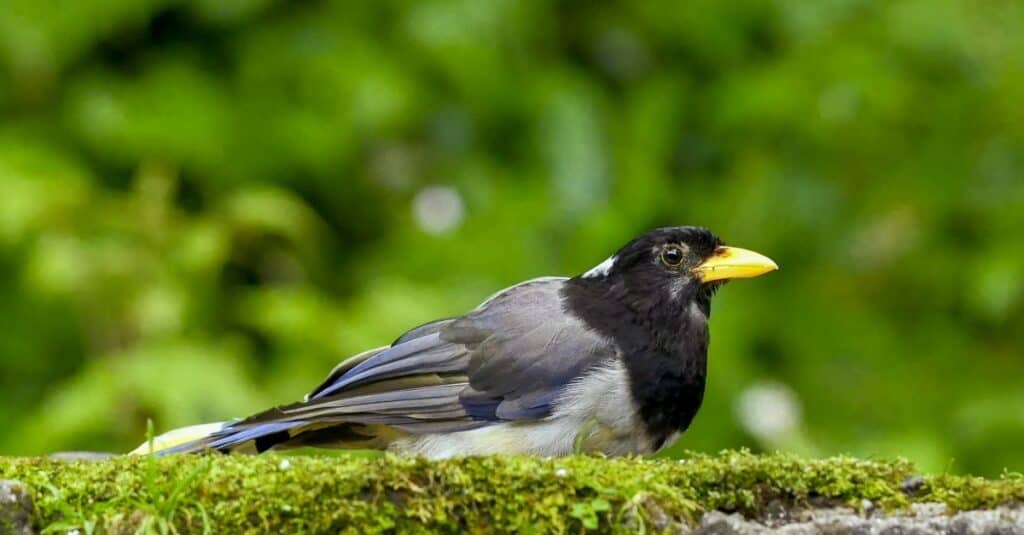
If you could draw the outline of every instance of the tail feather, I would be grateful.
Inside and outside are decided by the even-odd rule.
[[[255,451],[260,453],[279,443],[285,442],[291,438],[289,430],[306,425],[306,421],[287,421],[283,422],[274,422],[234,428],[227,428],[223,432],[214,434],[209,442],[200,445],[200,449],[231,450],[250,441],[255,441]],[[182,451],[195,451],[190,449]]]
[[[240,422],[226,422],[195,425],[170,431],[155,438],[151,450],[149,442],[143,444],[131,452],[132,455],[155,453],[160,456],[175,453],[194,453],[206,450],[212,450],[224,452],[259,453],[290,440],[289,430],[306,425],[306,421],[289,421],[247,425]]]
[[[145,442],[129,453],[129,455],[143,455],[151,453],[159,453],[198,441],[200,441],[225,429],[229,425],[228,421],[194,425],[176,429],[157,436],[151,441]]]
[[[176,453],[196,453],[204,451],[218,451],[224,453],[239,453],[256,454],[272,449],[286,449],[307,446],[352,449],[383,449],[396,439],[406,436],[407,432],[389,425],[346,422],[313,422],[306,420],[251,422],[243,421],[197,425],[174,430],[154,438],[152,451],[161,456]],[[129,454],[133,455],[148,454],[151,450],[147,441]]]

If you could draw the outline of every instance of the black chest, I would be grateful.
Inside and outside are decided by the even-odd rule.
[[[630,390],[648,432],[659,444],[675,433],[687,429],[701,406],[705,390],[708,340],[706,328],[694,329],[685,328],[674,333],[679,340],[666,340],[657,335],[653,344],[638,344],[624,350],[624,361],[630,381]]]
[[[588,288],[586,280],[577,288],[568,287],[566,294],[569,307],[591,327],[609,337],[620,349],[630,382],[630,391],[648,433],[655,439],[657,447],[672,434],[683,431],[689,426],[702,404],[706,381],[709,338],[707,323],[709,299],[671,300],[630,300],[628,295],[619,295],[604,288]]]

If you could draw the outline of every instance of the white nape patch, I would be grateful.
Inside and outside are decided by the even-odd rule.
[[[594,278],[606,276],[614,266],[617,259],[617,257],[613,255],[605,260],[601,263],[583,274],[583,278]]]

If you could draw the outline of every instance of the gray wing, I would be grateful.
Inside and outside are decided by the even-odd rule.
[[[614,357],[616,353],[613,343],[587,328],[583,322],[566,311],[560,294],[565,279],[540,279],[517,286],[490,299],[480,308],[446,326],[441,332],[441,338],[470,350],[467,371],[470,385],[460,393],[460,398],[471,415],[488,419],[509,420],[537,418],[548,415],[564,388],[586,372],[590,367]]]
[[[343,363],[302,403],[276,409],[272,418],[260,418],[250,423],[288,420],[310,422],[332,421],[390,425],[413,433],[474,428],[494,422],[540,418],[548,415],[565,388],[591,367],[616,356],[614,344],[592,331],[564,309],[561,293],[566,278],[542,278],[523,283],[496,294],[475,310],[459,318],[440,320],[417,328],[400,337],[392,346],[371,350]]]

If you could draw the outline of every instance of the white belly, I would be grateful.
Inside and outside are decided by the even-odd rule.
[[[654,453],[654,442],[644,430],[637,408],[630,395],[628,380],[623,364],[616,361],[590,372],[568,388],[565,393],[556,403],[552,415],[541,420],[501,423],[478,429],[460,432],[411,436],[394,442],[389,449],[404,454],[420,455],[434,459],[475,455],[512,454],[546,456],[566,456],[577,452],[600,452],[611,456]]]

